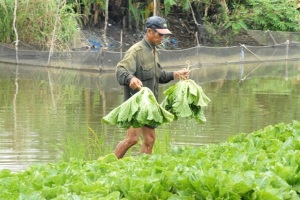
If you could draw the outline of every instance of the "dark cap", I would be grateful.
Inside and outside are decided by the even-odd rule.
[[[165,19],[161,17],[157,16],[151,16],[153,17],[149,17],[146,22],[145,25],[146,28],[150,28],[155,29],[158,33],[163,34],[172,34],[170,30],[168,30],[167,24]]]

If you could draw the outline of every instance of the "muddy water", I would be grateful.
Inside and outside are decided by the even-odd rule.
[[[37,163],[55,162],[61,159],[71,145],[70,140],[78,144],[78,152],[70,152],[79,154],[81,142],[88,146],[95,145],[93,138],[99,138],[98,142],[103,146],[103,153],[111,152],[124,135],[124,130],[120,128],[103,124],[100,119],[123,102],[122,87],[117,84],[113,73],[89,73],[70,70],[51,69],[18,65],[0,64],[0,169],[22,170],[28,166]],[[165,124],[157,129],[158,141],[167,134],[171,145],[200,145],[223,142],[233,135],[243,132],[248,133],[262,128],[268,125],[283,122],[288,123],[294,120],[300,120],[300,68],[297,62],[273,63],[239,65],[227,65],[193,68],[190,77],[202,87],[205,94],[212,100],[204,112],[208,122],[202,125],[191,119],[180,119],[169,124]],[[161,86],[159,103],[164,97],[162,92],[176,82],[172,82]]]

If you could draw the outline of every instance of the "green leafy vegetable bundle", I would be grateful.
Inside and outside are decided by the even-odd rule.
[[[166,96],[166,97],[161,104],[161,106],[174,115],[176,120],[179,117],[190,117],[195,119],[199,122],[206,122],[206,119],[204,115],[203,108],[211,101],[204,93],[202,87],[198,85],[192,80],[188,79],[189,80],[181,80],[163,92]]]
[[[158,126],[164,123],[173,121],[174,117],[173,115],[158,104],[154,95],[150,89],[146,87],[142,87],[140,91],[135,94],[126,101],[119,106],[114,109],[102,119],[106,123],[113,125],[117,125],[121,127],[128,128],[132,126],[135,127],[141,127],[145,125]]]

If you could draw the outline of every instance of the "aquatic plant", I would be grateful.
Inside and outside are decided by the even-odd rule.
[[[156,199],[276,199],[299,199],[300,185],[299,165],[300,159],[300,122],[294,121],[289,124],[282,123],[272,126],[271,125],[250,134],[240,134],[230,138],[227,142],[199,147],[175,147],[170,154],[158,154],[129,157],[119,160],[111,153],[97,160],[89,161],[72,160],[68,162],[51,163],[43,165],[35,165],[22,172],[14,173],[9,170],[0,170],[0,199],[113,199],[135,199],[139,200]]]

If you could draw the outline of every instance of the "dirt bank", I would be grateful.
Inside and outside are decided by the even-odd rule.
[[[228,42],[228,37],[224,37],[215,35],[207,35],[203,34],[206,39],[204,40],[199,39],[197,27],[191,23],[172,17],[168,18],[169,28],[173,34],[165,37],[162,48],[173,50],[171,49],[184,49],[193,47],[198,45],[207,46],[218,46],[222,47],[227,46],[235,46],[240,44],[251,45],[259,45],[256,41],[244,32],[241,33],[237,36],[232,38]],[[133,31],[126,30],[122,30],[121,25],[113,22],[108,24],[106,35],[106,40],[104,36],[103,26],[100,25],[96,26],[88,26],[83,28],[83,32],[85,36],[88,40],[91,45],[96,48],[106,47],[110,50],[115,51],[119,51],[121,47],[121,40],[122,42],[122,50],[125,51],[126,50],[137,41],[141,40],[144,34],[143,30]],[[211,39],[214,37],[218,37],[217,43]]]

